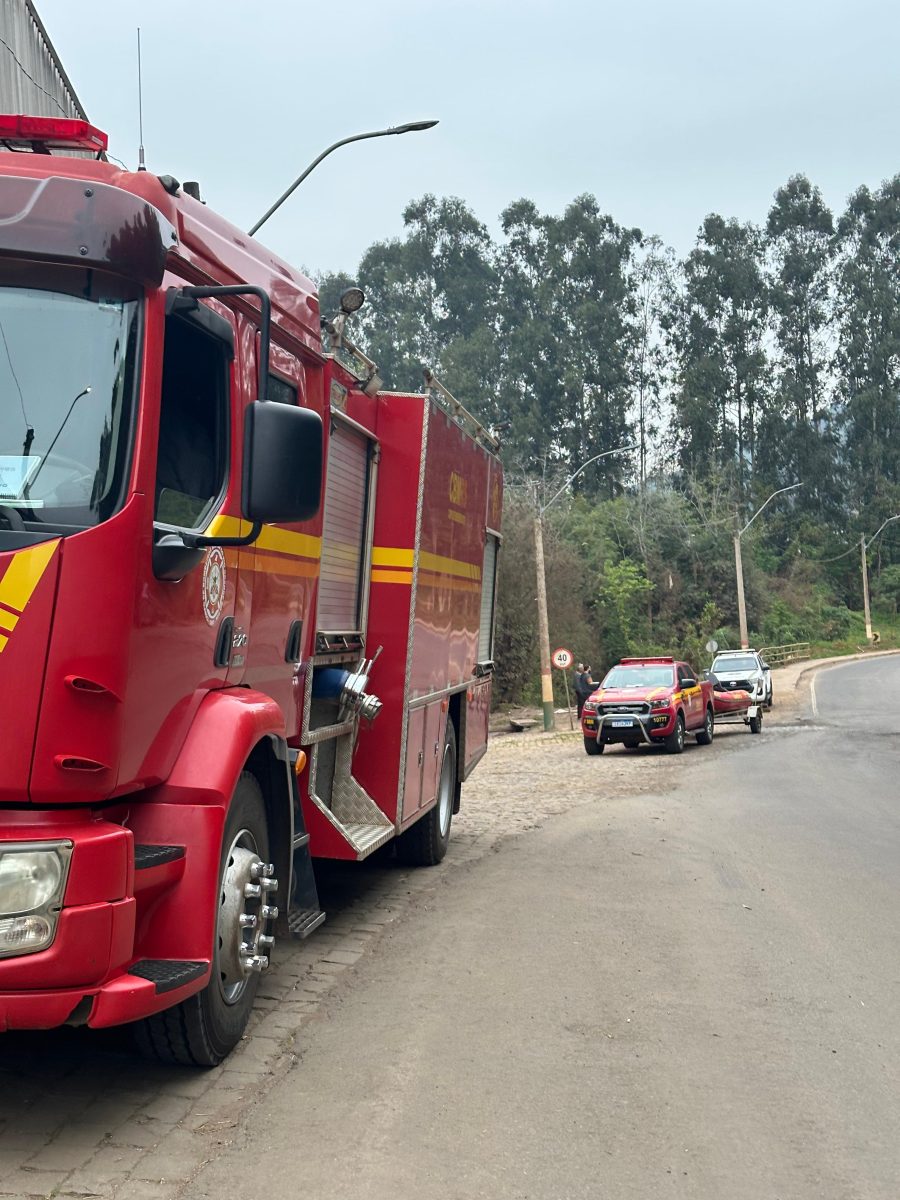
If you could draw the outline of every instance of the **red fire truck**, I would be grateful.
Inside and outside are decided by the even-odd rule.
[[[361,860],[392,839],[405,862],[433,865],[443,857],[462,784],[486,750],[502,476],[493,439],[431,375],[422,394],[384,392],[373,363],[344,339],[344,322],[361,295],[350,294],[324,332],[311,282],[205,206],[195,188],[165,176],[120,170],[105,159],[105,136],[82,121],[0,116],[0,678],[5,699],[0,759],[0,1029],[47,1028],[66,1023],[101,1027],[136,1021],[144,1048],[165,1060],[211,1066],[241,1037],[276,936],[305,936],[320,923],[312,856]]]

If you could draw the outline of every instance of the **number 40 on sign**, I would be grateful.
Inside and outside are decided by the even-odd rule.
[[[555,650],[551,656],[553,665],[561,670],[566,670],[572,665],[573,659],[572,653],[567,649],[562,647]]]

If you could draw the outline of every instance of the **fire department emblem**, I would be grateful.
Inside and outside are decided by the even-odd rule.
[[[226,585],[226,565],[223,551],[217,547],[212,547],[207,554],[204,565],[202,581],[202,596],[204,616],[209,625],[213,626],[218,622],[223,610]]]

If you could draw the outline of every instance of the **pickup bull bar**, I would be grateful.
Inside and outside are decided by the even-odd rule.
[[[633,728],[639,731],[644,743],[648,745],[655,745],[647,732],[644,721],[649,714],[625,713],[610,712],[602,714],[596,713],[597,727],[594,740],[600,740],[605,722],[614,720],[631,719],[634,723]]]

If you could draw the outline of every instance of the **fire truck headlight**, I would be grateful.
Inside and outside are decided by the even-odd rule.
[[[25,953],[45,948],[52,941],[62,900],[72,852],[72,842],[31,844],[0,847],[0,956]]]

